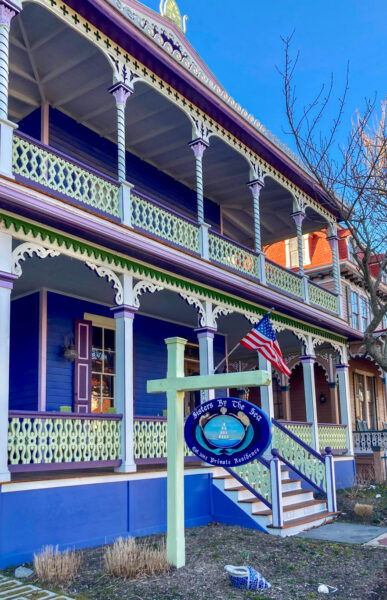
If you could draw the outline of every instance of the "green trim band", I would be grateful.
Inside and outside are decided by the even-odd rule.
[[[149,277],[163,283],[171,284],[182,290],[202,295],[212,301],[221,302],[230,306],[263,316],[267,311],[267,309],[259,307],[248,302],[234,298],[220,292],[214,291],[172,275],[161,272],[154,268],[138,263],[133,260],[118,256],[108,251],[97,248],[91,245],[37,225],[0,212],[0,219],[8,230],[12,225],[17,233],[21,228],[25,235],[32,234],[34,238],[41,236],[42,242],[47,239],[51,243],[56,242],[59,247],[64,246],[70,251],[71,247],[75,252],[79,252],[89,258],[93,256],[98,260],[106,261],[111,265],[131,270],[135,275]],[[295,320],[280,314],[272,312],[271,319],[277,323],[296,328],[309,334],[313,334],[338,343],[345,344],[347,338]]]

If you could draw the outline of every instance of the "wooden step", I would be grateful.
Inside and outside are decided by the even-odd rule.
[[[326,503],[324,500],[308,500],[310,501],[303,502],[296,504],[287,505],[283,506],[283,513],[290,512],[311,506]],[[266,510],[254,512],[251,514],[258,516],[267,516],[272,514],[271,508]]]
[[[335,517],[341,514],[340,510],[336,512],[331,512],[327,511],[323,511],[318,513],[314,513],[300,518],[284,521],[284,525],[280,528],[276,527],[271,524],[267,525],[268,528],[275,529],[285,529],[314,522],[323,519],[327,519]]]

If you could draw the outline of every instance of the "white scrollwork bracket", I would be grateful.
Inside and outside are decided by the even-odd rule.
[[[212,311],[211,316],[211,326],[215,328],[217,327],[217,319],[221,316],[225,316],[229,314],[234,312],[234,309],[226,306],[220,305],[216,305]]]
[[[190,305],[195,307],[199,315],[199,324],[202,328],[206,326],[206,312],[204,307],[201,301],[197,298],[188,293],[184,292],[179,292],[179,295]]]
[[[154,293],[154,292],[163,290],[164,286],[159,284],[155,284],[149,281],[141,280],[136,283],[133,289],[133,305],[139,309],[140,303],[139,296],[146,292]]]
[[[123,288],[121,283],[116,273],[109,269],[101,266],[89,261],[84,262],[88,268],[96,273],[98,277],[105,278],[111,283],[114,290],[116,291],[115,296],[115,304],[119,305],[123,304]]]
[[[32,257],[35,255],[40,258],[53,257],[59,256],[60,252],[51,248],[47,248],[39,244],[32,242],[24,242],[15,248],[12,253],[12,273],[18,276],[22,276],[22,268],[20,263],[26,259],[26,256]]]

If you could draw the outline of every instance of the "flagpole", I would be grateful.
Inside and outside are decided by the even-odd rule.
[[[240,342],[238,342],[232,349],[231,351],[227,353],[225,357],[218,363],[214,369],[214,374],[222,364],[222,363],[226,361],[229,356],[233,353],[240,344]],[[275,308],[276,307],[271,307],[271,309],[265,313],[262,317],[259,322],[261,322],[264,317],[271,314],[271,313]]]

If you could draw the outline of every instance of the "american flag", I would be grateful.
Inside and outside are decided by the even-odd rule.
[[[270,322],[268,312],[261,320],[241,341],[240,344],[251,350],[257,350],[282,373],[290,377],[291,372],[284,361],[274,330]]]

